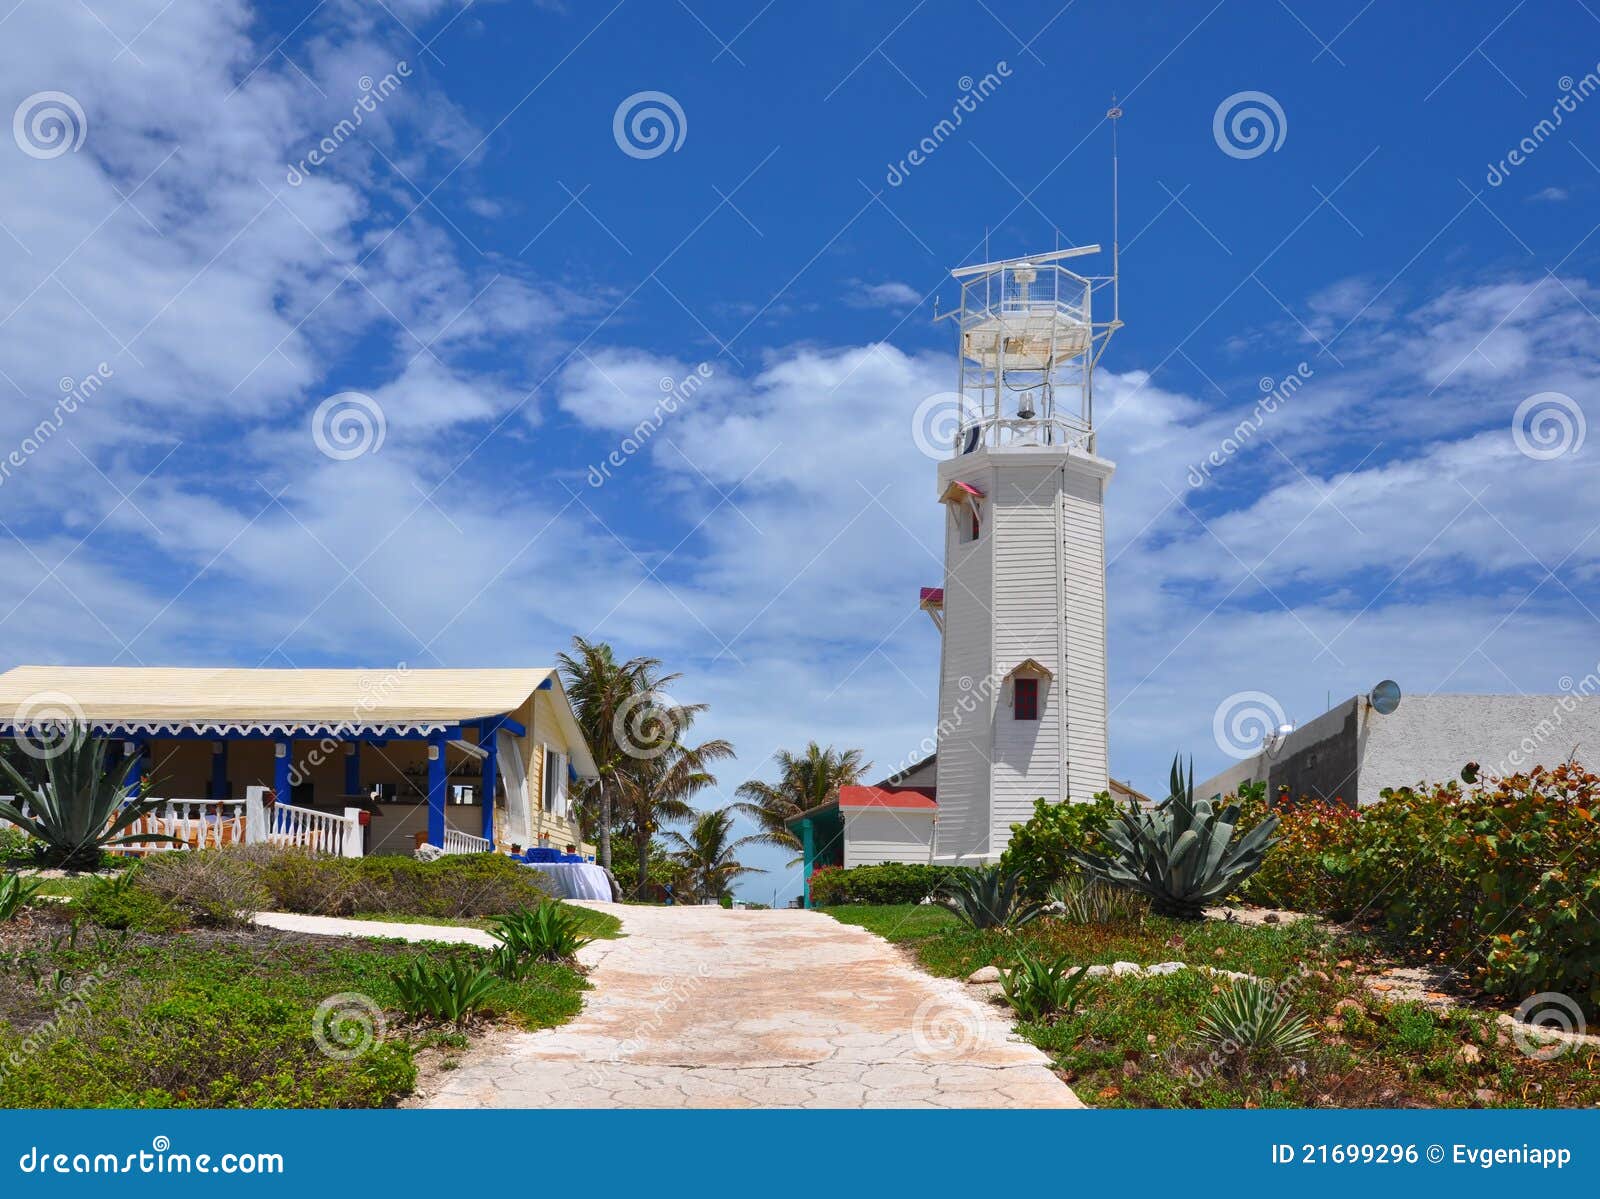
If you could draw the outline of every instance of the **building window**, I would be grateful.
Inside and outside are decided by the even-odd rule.
[[[1013,680],[1013,714],[1015,720],[1038,720],[1038,679],[1019,677]]]
[[[977,540],[981,533],[981,519],[977,504],[973,501],[951,505],[952,515],[955,521],[959,543],[969,543]]]
[[[563,816],[567,816],[567,755],[547,747],[545,751],[543,779],[543,805],[544,811]]]

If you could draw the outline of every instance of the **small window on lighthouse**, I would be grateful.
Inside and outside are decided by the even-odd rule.
[[[1038,720],[1038,679],[1030,677],[1018,677],[1013,680],[1013,715],[1015,720]]]
[[[965,543],[976,541],[981,533],[981,517],[976,503],[969,501],[952,506],[952,513],[956,523],[959,541]]]

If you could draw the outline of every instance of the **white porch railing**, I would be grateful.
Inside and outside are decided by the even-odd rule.
[[[447,828],[444,837],[444,844],[441,851],[445,854],[470,854],[494,852],[495,846],[492,840]]]
[[[342,815],[277,803],[271,807],[266,817],[266,842],[275,845],[296,846],[332,856],[363,857],[363,838],[359,819],[360,809],[348,808]]]
[[[266,788],[250,787],[244,800],[219,800],[178,798],[154,800],[159,806],[136,821],[123,835],[157,834],[178,840],[118,845],[116,852],[137,856],[180,850],[219,848],[227,845],[264,843],[300,847],[332,856],[361,857],[365,853],[359,808],[346,808],[342,814],[307,809],[285,804],[265,805]],[[467,838],[484,845],[486,850],[473,848],[449,849],[445,852],[481,852],[494,848],[480,838]],[[0,828],[13,826],[0,818]],[[14,802],[10,796],[0,796],[8,802]]]
[[[135,843],[118,847],[121,852],[137,856],[177,850],[218,848],[246,842],[248,829],[246,800],[167,799],[159,801],[162,806],[144,815],[121,835],[152,834],[178,838],[176,842],[166,841]]]

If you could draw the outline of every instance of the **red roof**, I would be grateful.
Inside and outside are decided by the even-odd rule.
[[[931,606],[943,606],[944,592],[943,588],[923,587],[920,590],[919,605],[924,607]]]
[[[840,787],[839,802],[840,809],[873,808],[913,809],[933,811],[937,808],[934,788],[928,787],[904,788],[891,788],[863,785],[848,785]]]

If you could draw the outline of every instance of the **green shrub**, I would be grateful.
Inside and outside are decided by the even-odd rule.
[[[536,905],[549,896],[537,873],[500,854],[448,855],[430,863],[401,855],[379,855],[357,859],[320,857],[301,849],[254,846],[223,851],[248,864],[276,909],[319,915],[344,916],[363,913],[462,918],[497,916]]]
[[[949,875],[952,868],[920,864],[885,863],[848,869],[822,868],[813,873],[810,884],[813,903],[822,906],[857,903],[866,904],[894,904],[917,903],[932,896]]]
[[[1150,905],[1147,898],[1135,892],[1080,875],[1069,875],[1051,888],[1047,895],[1064,920],[1077,924],[1139,923],[1150,913]]]
[[[9,920],[24,907],[39,889],[41,883],[15,874],[0,875],[0,922]]]
[[[169,933],[187,926],[186,915],[167,900],[138,886],[139,869],[132,869],[113,877],[99,879],[75,902],[74,908],[92,923],[103,928],[152,933]]]
[[[520,978],[520,964],[526,961],[572,961],[578,950],[595,939],[580,932],[580,922],[569,907],[556,900],[547,900],[534,908],[521,910],[499,918],[489,932],[499,944],[496,956],[502,977]]]
[[[1569,995],[1593,1014],[1600,1013],[1600,928],[1590,913],[1600,906],[1600,842],[1595,823],[1600,807],[1600,777],[1570,763],[1501,779],[1480,779],[1464,789],[1457,783],[1384,791],[1378,803],[1342,813],[1311,802],[1279,807],[1285,842],[1268,853],[1260,892],[1281,902],[1341,919],[1356,917],[1381,922],[1393,935],[1463,963],[1478,986],[1515,1000],[1540,991]]]
[[[1089,997],[1096,984],[1090,977],[1086,966],[1072,967],[1070,951],[1053,959],[1038,957],[1025,950],[1019,950],[1015,966],[1008,972],[1002,974],[1002,991],[1007,1004],[1025,1021],[1041,1021],[1060,1015],[1069,1015]]]
[[[194,924],[209,927],[238,927],[251,924],[254,913],[268,906],[270,897],[249,862],[232,849],[178,851],[150,854],[134,876],[131,885],[171,904]]]
[[[488,1006],[496,988],[495,972],[478,959],[457,955],[440,962],[430,957],[419,957],[392,975],[392,982],[400,998],[402,1008],[411,1018],[445,1021],[460,1027],[476,1012]]]
[[[32,865],[36,860],[38,845],[22,831],[14,828],[0,828],[0,867]]]
[[[1073,857],[1074,852],[1091,851],[1099,844],[1100,834],[1117,818],[1119,807],[1107,792],[1100,792],[1089,803],[1051,803],[1042,798],[1036,800],[1033,814],[1025,824],[1012,824],[1010,841],[1000,859],[1002,865],[1021,874],[1024,886],[1035,898],[1044,895],[1051,886],[1079,871]]]

